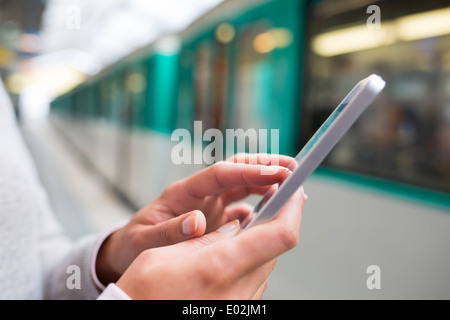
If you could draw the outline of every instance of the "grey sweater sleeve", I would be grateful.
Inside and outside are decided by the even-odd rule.
[[[101,293],[94,283],[91,273],[94,249],[99,239],[99,235],[87,236],[75,242],[70,241],[55,217],[47,200],[46,192],[41,185],[34,165],[15,122],[10,101],[0,80],[0,263],[0,297],[9,298],[16,298],[77,299],[95,299]]]
[[[99,296],[100,292],[93,280],[91,272],[94,256],[94,250],[99,239],[99,236],[93,235],[86,236],[73,243],[65,237],[60,227],[51,215],[46,212],[41,218],[40,253],[43,277],[43,291],[45,299],[95,299]]]
[[[39,246],[41,265],[43,284],[43,297],[46,299],[95,299],[99,296],[100,292],[93,280],[91,272],[94,256],[94,250],[101,236],[96,234],[86,236],[74,242],[70,240],[64,233],[63,229],[55,217],[48,202],[46,192],[36,178],[36,183],[35,192],[39,210]]]

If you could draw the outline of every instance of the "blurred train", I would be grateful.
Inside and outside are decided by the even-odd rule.
[[[123,59],[73,90],[51,102],[52,120],[109,182],[114,185],[137,209],[147,203],[173,181],[197,171],[205,165],[175,165],[171,159],[171,151],[176,142],[171,141],[171,133],[179,127],[193,131],[194,121],[202,121],[203,129],[279,129],[279,153],[294,155],[346,94],[359,80],[372,73],[380,74],[388,83],[385,90],[326,159],[315,175],[349,182],[347,192],[363,187],[402,197],[403,201],[417,200],[448,210],[450,206],[450,26],[450,8],[447,1],[386,1],[360,1],[256,0],[246,1],[228,0],[209,12],[179,34],[163,38]]]

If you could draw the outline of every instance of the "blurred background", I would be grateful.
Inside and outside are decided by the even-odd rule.
[[[382,75],[388,85],[304,185],[308,195],[298,247],[280,257],[264,297],[268,299],[450,299],[450,293],[450,72],[450,9],[448,1],[284,0],[95,0],[0,0],[0,74],[13,104],[22,133],[34,159],[56,215],[72,238],[99,231],[125,218],[150,201],[172,182],[198,171],[203,165],[175,165],[170,157],[174,142],[169,141],[171,134],[177,127],[193,131],[193,122],[201,119],[204,129],[279,129],[279,153],[294,156],[347,93],[358,81],[372,73]],[[381,271],[381,289],[368,290],[367,266],[378,265]]]

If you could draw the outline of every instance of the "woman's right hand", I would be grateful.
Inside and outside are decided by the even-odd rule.
[[[261,298],[267,283],[267,279],[274,267],[277,257],[288,250],[293,248],[298,242],[301,219],[305,197],[301,187],[272,221],[254,227],[242,232],[238,220],[229,222],[217,230],[201,237],[192,239],[169,246],[150,249],[143,252],[137,257],[117,282],[116,285],[133,299],[250,299]]]

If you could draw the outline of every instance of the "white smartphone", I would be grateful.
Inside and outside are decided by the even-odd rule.
[[[373,74],[362,80],[353,88],[301,150],[294,160],[288,167],[292,172],[286,179],[269,190],[255,207],[251,216],[250,222],[245,222],[244,227],[247,229],[270,220],[275,217],[278,212],[298,189],[310,174],[314,171],[361,114],[381,91],[385,86],[385,81],[378,75]]]

